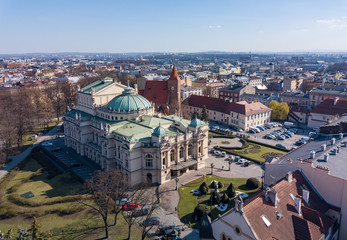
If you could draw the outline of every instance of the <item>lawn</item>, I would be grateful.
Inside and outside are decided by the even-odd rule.
[[[35,159],[31,158],[19,169],[13,170],[4,178],[0,181],[0,231],[7,232],[11,227],[14,231],[15,235],[19,226],[27,228],[31,225],[33,215],[37,217],[44,231],[49,231],[52,235],[51,239],[98,239],[104,237],[104,230],[102,227],[103,223],[99,216],[82,207],[79,203],[72,201],[54,203],[60,200],[75,196],[80,197],[72,194],[82,188],[82,184],[72,177],[68,173],[60,174],[50,179],[46,179],[47,173],[44,171],[28,181],[22,182],[42,168],[43,168]],[[110,227],[110,239],[126,239],[128,231],[124,218],[120,214],[118,217],[118,222],[116,227]],[[25,200],[36,204],[34,207],[15,203],[9,199],[12,189],[16,184],[20,186],[13,191]],[[138,226],[133,226],[132,231],[133,239],[138,239],[141,234]],[[110,216],[110,224],[114,217],[111,213]],[[29,197],[27,200],[23,197]],[[39,202],[40,206],[36,206]],[[30,192],[34,195],[28,194]]]
[[[278,157],[283,155],[287,153],[286,152],[273,148],[253,143],[249,143],[248,146],[242,149],[235,149],[223,147],[220,147],[216,148],[222,150],[220,151],[225,151],[231,154],[240,156],[260,163],[265,162],[265,161],[269,155],[276,157]]]
[[[249,190],[246,185],[247,178],[222,178],[217,176],[211,175],[207,175],[182,186],[178,190],[180,197],[178,208],[178,216],[180,217],[181,221],[187,224],[191,223],[192,227],[197,228],[200,226],[194,219],[193,214],[195,208],[199,203],[207,206],[211,206],[210,201],[210,195],[197,195],[190,192],[193,190],[198,189],[202,182],[205,181],[209,187],[212,180],[222,182],[223,188],[219,189],[220,193],[223,194],[227,188],[231,181],[237,190],[235,191],[241,191],[250,195],[248,196],[250,197],[259,190]],[[212,220],[218,217],[218,214],[223,214],[234,206],[234,201],[230,200],[226,211],[221,212],[213,206],[211,214],[212,216]]]

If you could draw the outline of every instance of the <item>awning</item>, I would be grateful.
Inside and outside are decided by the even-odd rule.
[[[176,164],[171,166],[170,169],[173,170],[179,170],[184,169],[193,165],[197,164],[197,160],[190,160],[188,161],[178,162],[176,166]]]

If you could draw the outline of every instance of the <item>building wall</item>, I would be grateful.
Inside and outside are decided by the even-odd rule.
[[[308,122],[307,126],[311,128],[319,127],[324,125],[328,123],[330,121],[328,120],[335,117],[331,115],[330,115],[315,113],[310,113],[308,120]]]
[[[223,240],[223,235],[225,236],[225,240],[226,239],[232,238],[230,239],[250,240],[257,239],[254,235],[242,214],[238,212],[234,211],[230,211],[230,212],[213,221],[212,223],[213,235],[216,240]],[[236,228],[240,229],[240,233],[236,232]]]
[[[109,133],[105,128],[101,129],[100,121],[80,121],[76,119],[64,116],[64,124],[65,144],[69,147],[73,148],[77,153],[90,159],[101,166],[102,169],[106,169],[115,168],[123,170],[127,174],[129,182],[132,185],[148,181],[148,174],[151,174],[152,183],[162,183],[171,180],[171,167],[176,165],[176,161],[181,162],[192,160],[196,160],[197,164],[179,173],[179,175],[191,170],[203,168],[208,157],[208,126],[204,125],[200,129],[190,128],[191,132],[182,133],[178,136],[164,138],[170,146],[162,146],[160,142],[164,139],[159,139],[153,136],[151,140],[145,140],[133,143],[119,135],[113,133]],[[149,153],[152,158],[152,166],[146,166],[146,157]],[[174,159],[170,154],[173,149],[174,153]],[[182,156],[180,156],[180,149],[182,148]],[[191,152],[188,151],[191,144]]]

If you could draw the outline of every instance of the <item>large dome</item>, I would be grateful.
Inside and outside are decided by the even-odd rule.
[[[121,95],[117,96],[110,101],[107,106],[108,109],[116,111],[121,111],[126,112],[137,111],[152,108],[152,105],[147,99],[140,95],[136,94],[135,90],[134,89],[130,87],[126,87]]]

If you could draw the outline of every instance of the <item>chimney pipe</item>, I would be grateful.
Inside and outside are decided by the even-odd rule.
[[[294,206],[297,211],[300,216],[301,214],[301,199],[297,197],[296,197],[294,201]]]
[[[308,206],[309,204],[309,194],[310,192],[304,189],[303,190],[303,199]]]

